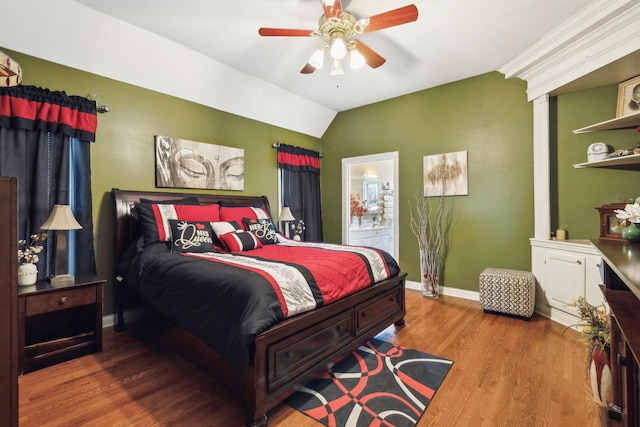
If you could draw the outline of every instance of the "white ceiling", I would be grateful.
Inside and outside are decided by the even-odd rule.
[[[388,61],[376,70],[366,67],[351,71],[347,65],[343,76],[331,77],[326,67],[307,76],[298,72],[321,43],[316,37],[262,37],[258,35],[258,27],[273,27],[315,29],[322,12],[321,0],[238,0],[225,2],[208,0],[75,0],[80,3],[176,42],[215,60],[338,112],[496,70],[503,64],[588,4],[589,0],[413,0],[419,11],[418,21],[360,36],[363,41]],[[344,8],[360,19],[410,4],[412,0],[346,0]]]
[[[597,5],[592,13],[596,14],[607,3],[602,0],[498,0],[412,0],[420,12],[417,21],[360,36],[361,40],[387,60],[375,70],[366,66],[358,70],[345,69],[344,76],[331,77],[327,68],[305,76],[299,72],[320,43],[316,37],[262,37],[257,34],[260,27],[302,28],[315,29],[322,12],[321,0],[237,0],[233,1],[201,0],[21,0],[5,2],[0,16],[0,49],[5,48],[144,88],[174,96],[244,117],[320,138],[339,112],[500,69],[506,63],[588,5]],[[410,4],[411,0],[347,0],[343,7],[360,19]],[[110,105],[110,94],[100,94],[102,103]],[[24,70],[25,84],[29,84],[29,69]]]

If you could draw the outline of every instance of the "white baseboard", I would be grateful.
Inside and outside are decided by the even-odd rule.
[[[472,291],[454,288],[443,286],[441,286],[440,289],[441,294],[451,296],[457,297],[465,299],[479,301],[479,292]],[[405,283],[405,288],[414,290],[421,291],[421,283],[407,280]]]
[[[577,318],[565,312],[543,304],[536,304],[534,310],[537,313],[565,326],[569,326],[575,324],[578,320]],[[442,295],[452,296],[470,300],[479,301],[479,292],[460,289],[449,287],[440,287]],[[405,288],[420,291],[421,289],[421,283],[407,280],[405,283]]]

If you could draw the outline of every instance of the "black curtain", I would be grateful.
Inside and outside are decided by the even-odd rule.
[[[72,233],[76,247],[75,256],[76,275],[96,274],[93,235],[89,141],[94,141],[97,121],[95,103],[81,97],[68,96],[63,92],[55,92],[31,86],[16,86],[8,88],[0,88],[0,175],[18,177],[19,194],[18,233],[19,239],[29,240],[30,235],[40,233],[40,227],[49,215],[54,204],[72,205],[74,215],[83,228]],[[51,232],[38,264],[38,278],[42,279],[55,273],[53,256],[56,246]]]
[[[282,174],[282,197],[283,205],[289,207],[296,220],[303,220],[305,224],[305,229],[301,237],[304,241],[319,242],[323,241],[320,188],[320,154],[315,151],[283,144],[278,147],[278,165]]]

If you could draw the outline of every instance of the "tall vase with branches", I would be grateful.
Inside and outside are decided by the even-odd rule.
[[[446,257],[446,247],[452,212],[451,207],[446,208],[444,194],[433,198],[427,198],[418,191],[414,196],[416,201],[415,212],[410,200],[410,221],[411,229],[418,241],[420,253],[421,285],[421,290],[424,297],[433,298],[438,298],[440,293],[440,273]]]

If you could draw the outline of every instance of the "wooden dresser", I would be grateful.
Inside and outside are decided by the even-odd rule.
[[[17,210],[17,178],[0,177],[0,234],[2,238],[0,242],[0,426],[18,427],[18,400],[17,315]]]
[[[603,260],[604,285],[602,291],[611,311],[612,328],[611,339],[611,367],[613,391],[613,402],[609,405],[607,425],[615,426],[640,427],[639,363],[640,359],[640,243],[630,243],[620,240],[596,240],[592,242],[602,256]]]

